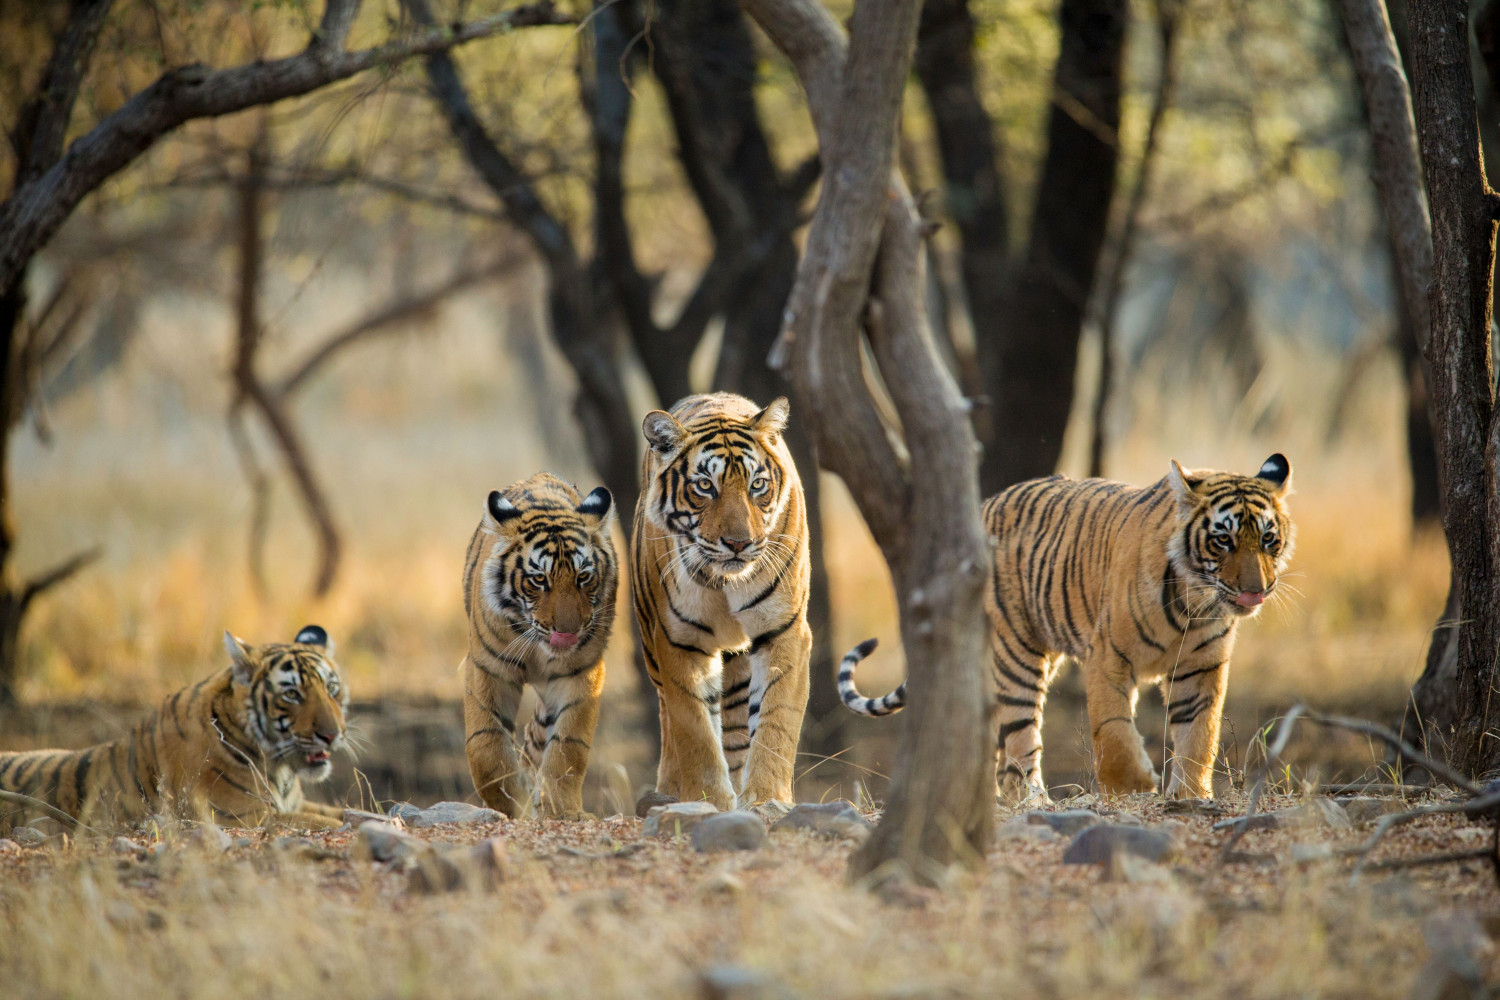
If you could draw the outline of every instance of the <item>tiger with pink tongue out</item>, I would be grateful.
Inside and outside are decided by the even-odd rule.
[[[1166,477],[1146,488],[1100,479],[1073,480],[1059,475],[1015,484],[983,504],[983,522],[995,548],[984,602],[990,623],[990,661],[996,698],[992,719],[997,758],[997,795],[1008,800],[1046,800],[1041,768],[1043,707],[1064,658],[1082,665],[1097,779],[1101,790],[1113,793],[1153,791],[1158,777],[1135,723],[1139,687],[1154,683],[1161,689],[1173,746],[1166,794],[1171,797],[1210,797],[1231,653],[1239,623],[1285,592],[1277,586],[1292,552],[1293,525],[1285,503],[1291,489],[1291,464],[1279,453],[1268,458],[1254,475],[1186,470],[1173,460]],[[847,653],[839,669],[839,688],[844,704],[861,715],[883,715],[899,710],[905,703],[905,685],[882,698],[863,698],[854,685],[855,667],[874,647],[868,642]]]
[[[609,531],[612,497],[602,485],[582,498],[574,487],[545,472],[488,496],[485,513],[469,545],[464,573],[465,608],[469,623],[469,650],[464,662],[466,753],[476,790],[487,805],[515,818],[534,810],[551,818],[582,819],[582,787],[598,716],[604,677],[603,657],[613,625],[617,587],[616,558]],[[525,756],[537,773],[529,797],[517,747],[517,715],[524,683],[534,686],[540,699],[525,732]]]

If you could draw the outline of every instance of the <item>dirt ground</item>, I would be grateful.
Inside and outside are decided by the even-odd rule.
[[[6,997],[288,996],[351,997],[1076,997],[1103,993],[1145,997],[1458,997],[1488,995],[1481,984],[1500,981],[1500,892],[1487,859],[1381,871],[1378,863],[1488,847],[1493,829],[1463,816],[1432,816],[1395,829],[1369,856],[1363,873],[1338,852],[1370,837],[1371,823],[1334,828],[1319,824],[1248,833],[1228,862],[1221,854],[1228,834],[1213,824],[1245,810],[1243,796],[1230,795],[1206,814],[1172,813],[1158,797],[1078,798],[1051,808],[1091,807],[1108,821],[1170,832],[1178,848],[1164,863],[1064,864],[1069,836],[1040,839],[1021,812],[1000,811],[1001,835],[980,867],[955,872],[942,891],[880,892],[845,880],[852,841],[777,830],[758,851],[704,854],[682,837],[643,837],[639,818],[621,815],[584,823],[513,820],[407,831],[444,849],[501,838],[509,872],[499,885],[422,893],[406,865],[365,861],[354,829],[279,838],[263,831],[226,831],[239,840],[222,852],[158,829],[122,840],[53,841],[0,854],[0,968]],[[1262,809],[1295,807],[1304,800],[1267,795]]]

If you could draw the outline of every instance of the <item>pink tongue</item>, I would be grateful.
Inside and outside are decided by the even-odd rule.
[[[565,633],[553,631],[550,636],[550,645],[555,648],[568,648],[574,646],[578,642],[576,633]]]
[[[1237,605],[1245,607],[1253,607],[1262,604],[1264,600],[1264,593],[1260,592],[1253,592],[1243,591],[1236,596],[1235,602]]]

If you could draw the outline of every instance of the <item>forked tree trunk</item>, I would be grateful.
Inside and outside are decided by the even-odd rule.
[[[793,63],[805,89],[819,138],[825,180],[773,361],[789,372],[825,465],[845,480],[893,571],[911,689],[884,816],[873,836],[851,859],[851,875],[939,882],[951,863],[981,861],[993,828],[993,750],[988,728],[992,700],[985,671],[981,593],[986,555],[974,461],[977,446],[962,398],[931,337],[923,299],[921,223],[909,193],[893,168],[897,124],[918,21],[919,0],[855,6],[849,43],[826,9],[812,0],[747,0],[746,8]],[[861,325],[901,421],[899,450],[891,443],[896,432],[882,423],[861,367]]]
[[[1432,233],[1431,332],[1425,353],[1434,376],[1430,384],[1444,491],[1444,521],[1456,593],[1449,605],[1460,613],[1453,684],[1452,719],[1423,719],[1431,739],[1456,767],[1482,776],[1500,764],[1500,743],[1491,734],[1500,717],[1500,705],[1493,696],[1500,633],[1500,489],[1500,422],[1495,419],[1491,349],[1492,293],[1496,220],[1500,199],[1486,184],[1478,133],[1468,25],[1468,4],[1462,0],[1412,0],[1409,9],[1416,125],[1430,208]]]

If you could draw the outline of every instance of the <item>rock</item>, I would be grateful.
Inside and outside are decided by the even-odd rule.
[[[1212,799],[1194,798],[1170,799],[1163,804],[1163,813],[1170,815],[1223,816],[1226,812],[1225,807],[1220,803]]]
[[[455,848],[443,851],[428,851],[419,856],[409,876],[408,892],[430,894],[470,889],[490,889],[502,883],[509,877],[508,857],[504,841],[500,838],[489,838],[468,848]]]
[[[1399,799],[1373,796],[1357,796],[1335,800],[1353,824],[1373,822],[1385,815],[1406,810],[1408,806]]]
[[[775,800],[769,800],[750,806],[744,807],[745,810],[753,813],[768,825],[774,824],[790,814],[794,807],[794,803]]]
[[[254,839],[249,837],[235,837],[232,841],[232,846],[238,848],[244,848],[253,847],[255,843]]]
[[[309,861],[342,860],[345,856],[339,851],[333,850],[307,837],[281,836],[272,841],[271,846],[273,850],[293,858]]]
[[[29,826],[19,826],[12,830],[10,839],[15,843],[25,847],[40,845],[48,839],[47,835],[41,831]]]
[[[388,817],[402,821],[403,823],[408,821],[413,817],[421,814],[423,810],[409,803],[393,803],[388,810]]]
[[[0,855],[7,855],[20,853],[21,847],[15,840],[9,839],[0,839]]]
[[[1167,859],[1176,852],[1177,847],[1171,834],[1158,830],[1109,824],[1100,824],[1083,829],[1073,840],[1062,857],[1065,864],[1107,864],[1115,853],[1124,852],[1155,862]]]
[[[478,807],[465,802],[441,802],[412,814],[402,814],[401,817],[407,826],[414,828],[422,828],[445,824],[475,825],[497,822],[504,818],[501,813],[491,809]]]
[[[1014,817],[999,826],[996,830],[995,838],[997,842],[1027,841],[1046,842],[1058,839],[1058,833],[1051,826],[1031,823],[1024,817]]]
[[[768,973],[738,965],[720,964],[699,971],[699,996],[706,1000],[789,1000],[793,995],[787,988]]]
[[[1286,828],[1347,828],[1353,826],[1349,814],[1331,799],[1324,796],[1315,796],[1298,806],[1285,808],[1267,814],[1275,827]]]
[[[815,804],[809,803],[798,804],[772,825],[771,831],[806,830],[819,835],[862,840],[873,830],[873,825],[861,816],[854,805],[845,799],[832,802]]]
[[[185,843],[189,846],[198,848],[213,853],[222,853],[228,850],[232,845],[232,841],[228,834],[216,825],[210,823],[201,825],[189,832],[185,838]]]
[[[692,828],[691,837],[694,849],[701,853],[725,851],[750,851],[758,849],[765,842],[767,835],[765,824],[757,815],[747,811],[733,811],[704,818]]]
[[[405,833],[393,824],[379,821],[366,821],[358,826],[355,850],[356,857],[378,863],[394,862],[403,863],[429,850],[430,846],[424,841]]]
[[[27,826],[40,832],[47,838],[60,836],[68,832],[68,827],[54,817],[39,817],[28,822]]]
[[[642,794],[636,802],[635,809],[635,816],[642,818],[647,817],[651,810],[656,807],[677,803],[678,799],[670,795],[651,789]]]
[[[642,836],[673,835],[687,834],[695,825],[707,817],[718,813],[717,808],[711,803],[701,801],[697,802],[680,802],[651,807],[642,826]]]
[[[1056,811],[1033,810],[1027,813],[1026,819],[1030,824],[1047,826],[1061,836],[1073,836],[1085,829],[1103,822],[1102,818],[1097,813],[1087,809],[1069,809]]]
[[[121,836],[117,836],[110,841],[110,848],[114,853],[121,854],[134,854],[139,850],[138,845],[128,838]]]
[[[356,828],[362,823],[368,821],[378,821],[391,823],[404,826],[404,821],[400,817],[387,815],[356,809],[346,808],[343,813],[343,821],[352,828]],[[413,811],[418,812],[415,807],[411,807]]]

